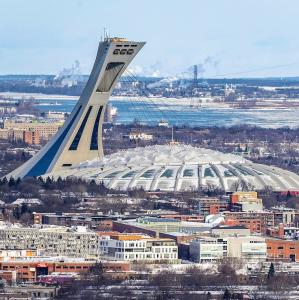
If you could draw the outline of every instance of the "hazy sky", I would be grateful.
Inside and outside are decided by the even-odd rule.
[[[208,77],[220,76],[224,74],[228,77],[281,76],[299,76],[299,0],[127,0],[0,0],[0,74],[56,74],[65,67],[70,67],[76,59],[80,61],[82,70],[85,75],[90,71],[104,26],[112,36],[119,36],[138,41],[147,41],[146,47],[138,54],[133,66],[135,71],[147,74],[180,75],[187,71],[191,65],[198,64],[205,70],[203,76]]]

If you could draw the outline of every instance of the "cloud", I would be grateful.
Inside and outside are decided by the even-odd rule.
[[[135,75],[149,76],[154,77],[160,77],[162,73],[161,68],[162,70],[162,65],[159,61],[147,67],[144,67],[139,65],[135,65],[129,66],[128,71],[128,73],[131,73]]]

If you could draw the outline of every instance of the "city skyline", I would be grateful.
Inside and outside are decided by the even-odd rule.
[[[298,23],[296,12],[299,5],[297,1],[287,1],[288,6],[282,1],[247,1],[240,3],[234,0],[224,1],[167,1],[145,1],[141,3],[135,0],[107,2],[103,1],[41,1],[29,0],[25,7],[19,0],[7,1],[3,0],[2,5],[2,25],[0,29],[1,40],[0,45],[0,74],[58,74],[63,68],[70,67],[77,59],[81,64],[82,73],[86,74],[90,72],[94,56],[105,27],[110,36],[119,36],[134,40],[143,40],[147,42],[142,56],[138,57],[130,69],[136,74],[150,76],[189,76],[191,66],[195,64],[199,66],[199,77],[248,77],[299,76],[299,54],[297,50],[299,43],[295,33]]]

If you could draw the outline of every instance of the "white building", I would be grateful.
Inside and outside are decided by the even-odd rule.
[[[190,257],[192,261],[199,262],[201,263],[213,261],[227,257],[227,242],[220,238],[210,237],[204,237],[192,241],[191,240],[189,249],[190,253]]]
[[[205,237],[194,240],[190,242],[190,254],[191,260],[202,263],[205,262],[215,261],[219,259],[226,258],[235,258],[247,260],[262,261],[266,260],[267,252],[267,246],[265,240],[265,238],[256,236],[230,236],[226,237]]]
[[[107,258],[118,260],[131,261],[138,261],[136,262],[145,261],[162,261],[173,262],[177,261],[178,257],[178,248],[175,241],[171,239],[151,238],[138,235],[119,235],[112,237],[105,237],[100,240],[100,251],[102,255]]]
[[[149,141],[153,140],[153,136],[152,134],[148,134],[143,132],[132,132],[129,134],[129,138],[130,140],[139,141],[137,140],[144,141]]]

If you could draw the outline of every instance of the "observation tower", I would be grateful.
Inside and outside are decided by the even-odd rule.
[[[35,155],[29,160],[18,168],[7,175],[8,180],[11,177],[16,178],[37,177],[52,172],[63,170],[85,161],[103,157],[102,128],[106,106],[113,89],[117,81],[140,50],[144,46],[145,42],[139,42],[129,41],[123,38],[110,38],[106,37],[99,45],[93,68],[86,85],[78,101],[71,114],[62,127],[52,139]]]

